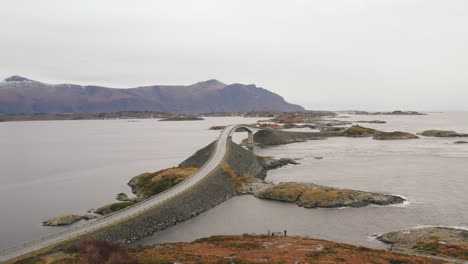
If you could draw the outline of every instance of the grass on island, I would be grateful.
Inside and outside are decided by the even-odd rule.
[[[342,136],[351,137],[368,137],[373,136],[381,132],[379,131],[374,129],[363,127],[358,125],[354,125],[342,132],[337,133]]]
[[[112,214],[111,213],[119,211],[128,207],[134,204],[134,202],[118,202],[120,203],[115,203],[104,206],[94,210],[94,213],[102,215]]]
[[[149,197],[155,195],[164,191],[178,184],[197,171],[200,168],[195,166],[188,167],[179,167],[171,168],[163,170],[153,173],[145,173],[140,175],[136,177],[136,184],[134,188],[145,197]]]
[[[427,130],[425,131],[417,134],[423,135],[421,136],[434,137],[452,137],[460,135],[457,132],[453,131],[435,130]]]
[[[380,140],[391,139],[415,139],[419,138],[415,135],[410,133],[398,131],[394,131],[396,132],[383,132],[378,134],[374,136],[374,139]]]

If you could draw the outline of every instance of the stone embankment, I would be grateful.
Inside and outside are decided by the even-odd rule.
[[[210,176],[187,191],[157,207],[152,209],[124,222],[96,232],[89,237],[105,240],[116,243],[127,244],[182,222],[210,209],[230,198],[242,192],[242,188],[252,183],[256,179],[263,180],[266,176],[266,170],[261,159],[238,145],[234,143],[230,143],[227,155],[223,163]],[[185,161],[181,163],[181,166],[190,166],[201,165],[209,159],[210,150],[214,146],[212,144],[199,151]]]

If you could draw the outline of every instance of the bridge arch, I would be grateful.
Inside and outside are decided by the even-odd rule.
[[[254,139],[253,135],[256,131],[260,130],[264,130],[261,128],[248,125],[236,125],[231,131],[229,135],[232,141],[232,135],[236,132],[242,131],[243,132],[248,132],[248,148],[253,148],[254,146]]]

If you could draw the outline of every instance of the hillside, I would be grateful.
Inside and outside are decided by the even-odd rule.
[[[296,263],[300,264],[310,263],[337,264],[341,263],[354,264],[372,263],[377,264],[439,264],[448,262],[423,257],[407,255],[328,241],[304,237],[292,237],[257,235],[245,235],[240,236],[227,235],[202,238],[190,243],[170,243],[129,248],[109,243],[104,241],[84,239],[78,244],[61,251],[46,252],[38,256],[26,258],[13,263],[17,264],[34,264],[61,263],[65,264],[92,263],[123,264],[151,264],[174,263],[195,264],[202,263],[225,264],[248,264],[271,263],[277,264],[284,263]]]
[[[151,111],[191,113],[230,112],[263,111],[304,111],[301,106],[288,103],[280,96],[267,90],[254,85],[232,84],[228,85],[216,80],[210,80],[185,86],[156,85],[125,89],[119,89],[96,86],[83,86],[72,84],[48,84],[13,75],[0,83],[0,113],[85,113],[132,111]]]

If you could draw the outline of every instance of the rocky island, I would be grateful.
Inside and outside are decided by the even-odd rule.
[[[383,132],[375,129],[363,127],[358,125],[354,125],[347,128],[343,131],[333,131],[311,132],[297,132],[283,131],[279,129],[267,129],[258,131],[254,135],[254,140],[255,144],[260,146],[288,144],[292,143],[303,142],[310,140],[316,140],[325,139],[329,137],[350,137],[354,138],[367,137],[371,137],[377,140],[391,140],[412,139],[416,139],[419,137],[410,133],[398,131],[392,132]],[[242,143],[243,145],[247,145],[247,138]]]
[[[323,135],[317,132],[316,133],[312,132],[286,132],[278,130],[270,129],[260,130],[254,134],[254,140],[255,144],[260,145],[277,145],[293,143],[298,142],[304,142],[308,140],[317,140],[324,139],[324,133]],[[246,144],[245,140],[242,144]]]
[[[339,136],[354,137],[371,137],[383,132],[373,129],[364,127],[357,125],[355,125],[350,127],[344,131],[340,133],[338,133]]]
[[[255,197],[260,198],[295,203],[301,207],[310,208],[325,208],[348,207],[363,207],[371,204],[382,205],[401,203],[406,200],[402,197],[377,193],[335,188],[308,183],[289,182],[285,183],[281,183],[258,191],[254,193]]]
[[[390,140],[409,139],[418,139],[419,137],[411,133],[396,131],[394,132],[383,132],[378,134],[373,137],[373,139],[380,140]]]
[[[454,131],[438,130],[428,130],[424,131],[417,134],[420,135],[428,137],[468,137],[468,134],[464,134],[458,133]]]

